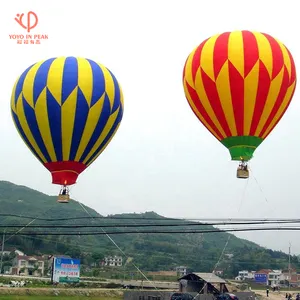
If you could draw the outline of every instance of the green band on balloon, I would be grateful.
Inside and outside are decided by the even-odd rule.
[[[253,136],[234,136],[223,139],[221,142],[229,151],[231,156],[231,159],[237,161],[243,160],[245,161],[249,161],[253,156],[253,154],[257,147],[262,143],[263,139],[259,137]]]

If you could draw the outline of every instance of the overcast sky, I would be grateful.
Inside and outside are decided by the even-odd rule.
[[[247,29],[269,33],[283,42],[294,56],[296,67],[300,70],[299,11],[296,7],[297,1],[288,0],[284,1],[246,1],[153,0],[149,1],[99,0],[82,1],[74,0],[31,1],[11,0],[3,7],[0,21],[1,43],[1,69],[0,134],[2,143],[0,149],[0,179],[28,186],[48,194],[57,194],[60,186],[52,185],[50,174],[31,153],[22,141],[15,128],[10,113],[10,98],[13,85],[18,76],[30,65],[40,60],[58,56],[82,56],[102,63],[112,71],[122,86],[124,94],[124,116],[119,130],[110,144],[97,160],[79,178],[78,182],[71,190],[73,198],[93,208],[103,215],[118,213],[154,211],[164,216],[189,218],[286,217],[300,218],[300,179],[299,175],[300,159],[300,102],[297,88],[290,107],[276,128],[257,150],[251,164],[252,174],[249,182],[236,179],[237,162],[231,162],[228,150],[217,141],[196,118],[185,99],[181,80],[184,63],[189,53],[201,42],[212,35],[226,31]],[[39,22],[33,33],[48,34],[49,38],[40,45],[18,45],[15,40],[9,40],[9,34],[24,34],[24,30],[14,20],[17,13],[26,13],[31,10],[39,16]],[[298,233],[276,232],[238,234],[267,247],[288,251],[288,242],[292,241],[292,252],[300,255],[300,241]],[[245,198],[241,198],[246,187]]]

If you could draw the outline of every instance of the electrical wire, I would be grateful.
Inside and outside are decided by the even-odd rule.
[[[105,235],[113,244],[119,251],[122,255],[128,259],[129,259],[129,257],[119,246],[110,235],[109,233],[102,228],[101,229],[101,233]],[[131,263],[134,267],[142,276],[142,277],[146,279],[146,281],[150,283],[155,290],[156,290],[163,296],[161,292],[159,292],[157,288],[154,284],[147,276],[135,263],[131,261]],[[79,202],[78,202],[79,204],[82,208],[89,216],[93,218],[87,209]],[[134,233],[136,233],[135,231]]]
[[[193,227],[202,226],[200,227],[207,226],[214,226],[237,225],[255,225],[278,224],[299,224],[300,222],[290,221],[280,221],[282,222],[274,221],[264,222],[229,222],[207,223],[182,223],[160,224],[155,223],[147,224],[136,224],[138,223],[132,224],[133,223],[125,224],[101,224],[97,225],[87,224],[69,224],[65,225],[65,224],[60,225],[60,224],[55,225],[39,224],[35,225],[19,224],[15,225],[9,224],[0,224],[0,228],[18,228],[26,226],[26,228],[101,228],[99,227],[106,228],[126,228],[135,227],[133,228],[142,227],[186,227],[188,226]]]
[[[163,234],[194,233],[203,233],[201,234],[210,233],[220,233],[235,232],[258,231],[281,231],[279,230],[288,231],[299,231],[300,227],[264,227],[260,228],[239,228],[241,229],[233,228],[226,229],[200,230],[163,230],[159,231],[149,230],[142,230],[138,233],[149,234]],[[22,235],[30,235],[34,236],[45,235],[58,235],[69,236],[76,235],[80,236],[89,235],[104,235],[108,234],[110,235],[115,234],[119,235],[128,234],[137,234],[137,231],[107,231],[103,232],[103,231],[73,232],[62,232],[64,231],[56,232],[58,231],[52,232],[44,232],[46,231],[41,232],[37,231],[31,232],[22,231]],[[8,230],[7,234],[11,233]],[[17,233],[14,234],[17,235]]]
[[[300,218],[191,218],[185,217],[187,218],[183,218],[177,217],[179,218],[159,217],[156,218],[152,217],[132,217],[102,216],[80,216],[76,217],[58,218],[44,218],[32,216],[24,215],[12,214],[0,213],[0,217],[12,217],[28,219],[33,219],[37,220],[53,222],[60,221],[79,220],[88,219],[95,219],[93,220],[100,219],[107,220],[112,219],[112,220],[116,219],[121,220],[140,220],[140,221],[144,220],[167,221],[173,220],[174,221],[223,221],[227,220],[242,221],[295,221],[300,222]]]

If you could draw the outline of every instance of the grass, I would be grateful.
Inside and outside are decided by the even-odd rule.
[[[0,296],[1,300],[56,300],[60,299],[67,300],[85,300],[89,299],[94,300],[119,300],[123,298],[121,298],[113,297],[115,298],[100,297],[96,296],[96,297],[74,296],[27,296],[9,295],[2,295]]]

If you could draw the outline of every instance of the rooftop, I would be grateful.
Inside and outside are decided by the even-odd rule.
[[[181,279],[185,279],[190,280],[188,279],[192,277],[192,275],[196,275],[200,280],[200,278],[207,282],[212,284],[217,283],[225,283],[227,282],[223,279],[212,273],[201,273],[195,272],[186,275],[180,278]]]

